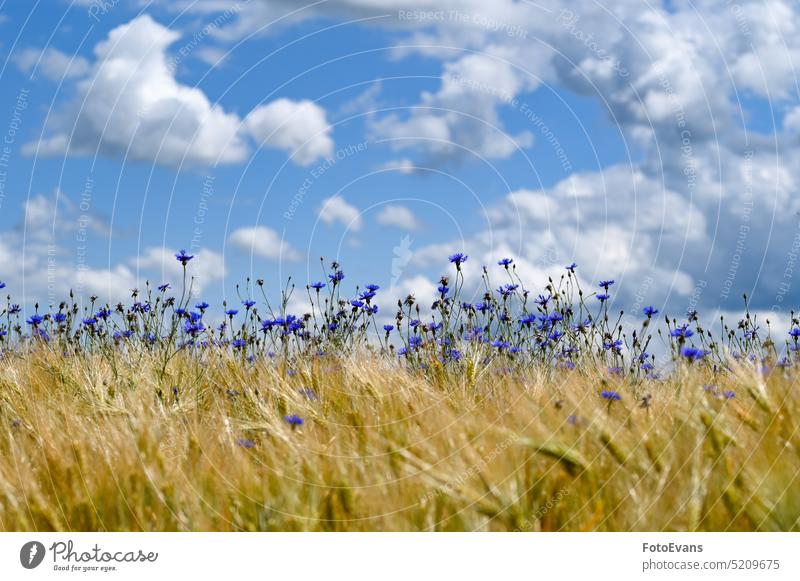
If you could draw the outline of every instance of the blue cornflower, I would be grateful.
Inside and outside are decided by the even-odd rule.
[[[238,310],[236,309],[227,309],[225,312],[226,315],[230,317],[232,317],[238,314]]]
[[[165,283],[163,284],[158,286],[158,290],[161,292],[165,292],[170,288],[170,284],[169,283]]]
[[[291,414],[293,415],[288,415],[283,418],[293,429],[304,424],[304,419],[299,416],[295,414]]]
[[[206,310],[209,308],[209,304],[207,302],[203,301],[196,304],[195,307],[196,308],[201,311],[201,312]]]
[[[241,349],[247,346],[247,341],[243,339],[239,338],[234,340],[233,339],[232,346],[234,349]]]
[[[176,259],[185,267],[189,261],[195,257],[192,255],[188,255],[185,250],[182,249],[180,252],[175,254]]]
[[[440,285],[437,290],[441,295],[443,297],[448,293],[450,289],[445,285]]]
[[[383,326],[384,331],[385,330],[387,334],[394,330],[394,326],[389,324],[387,324]]]
[[[368,301],[376,296],[376,295],[375,291],[367,290],[363,291],[359,294],[359,299],[361,300]]]
[[[374,292],[380,289],[380,286],[378,285],[372,284],[368,284],[364,287],[368,290],[372,292]]]
[[[256,301],[249,299],[247,300],[242,301],[242,303],[247,309],[251,308],[256,305]]]
[[[601,393],[601,398],[608,400],[610,403],[614,401],[621,401],[621,396],[618,392],[609,390],[603,390]]]
[[[88,327],[92,327],[97,323],[97,319],[93,317],[88,317],[90,318],[84,318],[82,322],[83,322],[84,325]]]
[[[28,324],[31,325],[35,327],[42,323],[44,319],[41,315],[35,314],[34,313],[27,321]]]
[[[510,344],[500,339],[497,339],[491,343],[491,346],[500,349],[498,350],[507,349],[510,345]]]
[[[674,329],[670,332],[670,336],[675,337],[679,337],[686,338],[693,337],[694,333],[688,326],[688,324],[683,324],[683,325]]]
[[[733,399],[735,396],[735,392],[732,390],[727,390],[725,391],[724,391],[723,395],[725,398],[726,399]]]
[[[202,322],[197,322],[187,321],[184,326],[184,332],[191,336],[195,336],[202,332],[206,328]]]
[[[135,302],[131,307],[131,312],[142,313],[148,313],[152,306],[148,303]]]
[[[338,270],[336,272],[328,275],[329,280],[335,284],[336,284],[342,281],[345,277],[345,276],[343,272],[344,271]]]
[[[111,312],[109,309],[105,308],[100,308],[95,314],[96,318],[104,320],[111,316]]]
[[[498,265],[503,266],[507,268],[513,263],[513,259],[509,258],[504,258],[498,261]]]
[[[354,307],[356,308],[360,308],[364,306],[365,304],[363,301],[359,300],[351,300],[350,304]]]
[[[65,322],[67,317],[65,313],[60,312],[58,313],[57,313],[53,316],[53,320],[57,323],[61,323]]]
[[[578,265],[574,262],[569,265],[565,266],[565,269],[569,271],[574,273],[574,272]]]
[[[688,361],[692,362],[699,359],[701,359],[707,354],[704,350],[693,347],[684,347],[681,353]]]
[[[610,295],[601,293],[596,295],[596,298],[602,302],[604,302],[610,298]]]
[[[0,290],[6,288],[6,283],[2,281],[0,281]]]
[[[17,304],[12,304],[8,310],[8,314],[11,315],[19,313],[21,311],[21,307]]]
[[[613,279],[611,280],[601,280],[598,284],[599,287],[604,288],[607,292],[609,288],[609,287],[613,285],[615,281]]]
[[[541,294],[534,300],[534,303],[539,305],[545,308],[552,297],[550,296],[545,296]]]
[[[309,285],[309,287],[314,289],[318,291],[325,287],[327,285],[323,282],[314,282]]]
[[[619,339],[612,342],[607,340],[603,342],[603,348],[606,350],[611,350],[619,354],[623,345],[623,341]]]
[[[790,330],[789,333],[790,336],[796,339],[800,336],[800,328],[795,327]]]
[[[176,308],[174,312],[179,317],[183,317],[187,312],[188,311],[184,308],[178,307],[180,308]]]
[[[646,306],[643,310],[643,314],[650,318],[656,315],[659,311],[660,310],[656,309],[652,306]]]
[[[237,440],[237,444],[242,447],[246,449],[250,449],[254,447],[256,443],[252,440],[244,438],[240,438]]]
[[[497,291],[500,295],[506,298],[513,294],[518,287],[518,285],[512,284],[507,284],[498,288]]]
[[[455,264],[458,269],[461,265],[468,260],[468,256],[462,253],[456,253],[449,256],[449,261]]]

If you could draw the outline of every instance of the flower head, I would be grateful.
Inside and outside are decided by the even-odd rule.
[[[457,268],[460,268],[461,264],[465,263],[469,256],[462,253],[456,253],[449,256],[449,261],[454,264],[455,264]]]
[[[175,255],[176,260],[182,264],[185,267],[194,257],[193,255],[189,255],[186,251],[182,249],[177,253]]]
[[[295,414],[291,414],[293,415],[288,415],[283,418],[293,429],[304,424],[304,419],[299,416]]]
[[[31,325],[35,327],[42,323],[44,319],[41,315],[35,314],[34,313],[27,321],[28,324]]]
[[[684,347],[681,353],[688,361],[692,362],[696,360],[702,359],[706,354],[704,350],[693,347],[687,347]]]

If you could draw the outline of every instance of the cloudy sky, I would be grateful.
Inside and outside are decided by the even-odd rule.
[[[507,256],[515,259],[526,282],[541,283],[575,261],[587,285],[605,277],[617,279],[616,306],[634,309],[648,303],[680,313],[690,307],[736,311],[746,291],[758,310],[788,312],[800,299],[800,107],[795,63],[800,63],[800,4],[791,0],[603,0],[576,3],[563,0],[319,0],[182,0],[0,0],[0,278],[20,301],[58,302],[69,289],[116,299],[145,281],[179,283],[180,268],[171,255],[182,247],[195,254],[196,291],[209,301],[235,298],[235,284],[250,276],[276,285],[290,275],[301,284],[321,278],[319,256],[342,261],[350,284],[377,283],[394,295],[428,293],[453,251],[468,253],[470,274]]]

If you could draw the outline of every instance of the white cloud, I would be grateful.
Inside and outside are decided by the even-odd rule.
[[[322,157],[329,156],[333,150],[333,141],[330,136],[331,128],[327,121],[325,110],[309,100],[296,101],[282,98],[256,108],[248,114],[244,121],[247,131],[262,145],[285,150],[298,164],[307,165]]]
[[[76,98],[56,111],[46,128],[46,138],[25,146],[25,153],[44,155],[96,155],[119,156],[171,166],[228,164],[242,162],[250,153],[248,134],[253,134],[261,143],[291,152],[298,163],[306,164],[331,152],[333,144],[323,108],[308,101],[294,102],[284,98],[259,107],[248,116],[245,124],[237,115],[210,101],[201,89],[183,84],[176,80],[167,49],[181,36],[144,14],[110,31],[108,38],[94,47],[95,62],[90,65],[79,58],[66,70],[70,76],[78,77]],[[68,57],[48,49],[42,62],[43,70],[55,74]]]
[[[66,78],[80,77],[86,75],[90,69],[90,64],[85,58],[78,56],[70,56],[54,48],[50,47],[43,50],[30,48],[22,50],[13,58],[19,68],[26,73],[39,72],[47,78],[57,81]]]
[[[388,139],[395,150],[414,148],[424,150],[435,161],[442,162],[445,158],[477,156],[493,159],[509,157],[520,149],[533,145],[533,134],[526,130],[516,135],[508,135],[500,118],[498,108],[502,103],[511,101],[522,89],[533,89],[537,85],[534,81],[518,74],[510,63],[501,58],[484,54],[470,54],[446,65],[440,88],[436,93],[423,93],[421,101],[405,116],[395,113],[371,121],[371,128],[378,138]]]
[[[236,230],[229,236],[229,242],[240,249],[253,255],[274,260],[296,260],[302,257],[300,253],[279,236],[277,232],[264,226],[257,226],[253,227],[243,227]]]
[[[78,82],[79,97],[57,116],[51,135],[39,143],[29,144],[26,151],[49,155],[62,154],[86,154],[125,155],[134,159],[150,161],[168,165],[229,163],[242,161],[247,154],[247,145],[238,134],[240,121],[236,115],[227,113],[218,105],[212,104],[200,89],[179,84],[169,66],[165,51],[180,35],[157,23],[148,15],[143,15],[112,30],[106,40],[99,43],[94,50],[96,60],[89,75]]]
[[[380,211],[376,219],[378,223],[387,226],[393,226],[408,230],[418,230],[421,226],[419,221],[410,209],[405,206],[394,204],[387,204]]]
[[[403,158],[399,159],[391,160],[380,165],[378,169],[396,171],[401,174],[408,175],[415,173],[419,169],[413,161],[408,158]]]
[[[363,225],[363,221],[360,210],[347,202],[340,195],[336,195],[329,198],[325,199],[319,209],[318,214],[320,220],[329,225],[339,222],[351,230],[356,231],[360,230]]]

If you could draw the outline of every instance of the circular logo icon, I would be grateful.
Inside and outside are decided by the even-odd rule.
[[[40,565],[45,556],[45,548],[43,544],[37,541],[30,541],[23,545],[20,551],[20,561],[23,567],[27,569],[33,569]]]

